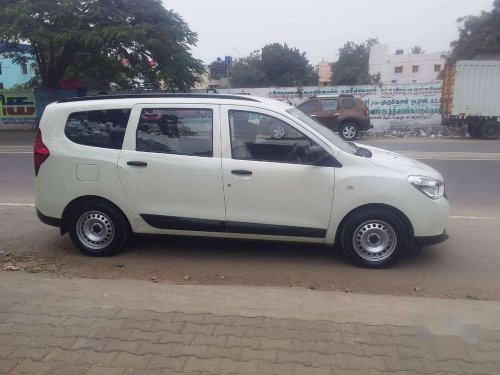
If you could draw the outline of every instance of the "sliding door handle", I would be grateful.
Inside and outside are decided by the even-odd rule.
[[[250,176],[252,175],[252,171],[246,170],[242,170],[238,169],[240,170],[233,170],[230,172],[234,175],[245,176]]]
[[[137,167],[147,167],[147,163],[142,161],[129,161],[128,160],[127,165]]]

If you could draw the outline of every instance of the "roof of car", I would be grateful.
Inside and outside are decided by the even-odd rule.
[[[118,99],[132,99],[155,98],[178,98],[201,99],[224,99],[248,101],[256,102],[260,102],[260,99],[247,95],[236,95],[214,94],[203,94],[195,93],[197,94],[185,93],[157,93],[153,94],[128,94],[108,95],[88,96],[68,98],[59,100],[58,103],[63,103],[87,101]]]

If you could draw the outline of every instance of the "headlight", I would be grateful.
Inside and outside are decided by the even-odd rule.
[[[433,199],[438,199],[444,196],[445,191],[445,187],[443,182],[433,178],[420,176],[409,176],[408,181],[416,188],[427,196]]]

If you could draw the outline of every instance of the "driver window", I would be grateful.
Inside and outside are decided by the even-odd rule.
[[[307,152],[311,146],[315,146],[316,143],[294,128],[286,123],[276,118],[256,112],[238,111],[230,110],[229,117],[231,139],[232,159],[250,160],[283,163],[292,163],[301,164],[306,163],[306,158]]]

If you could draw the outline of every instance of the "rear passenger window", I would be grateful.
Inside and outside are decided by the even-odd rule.
[[[143,109],[141,115],[137,129],[136,146],[136,151],[172,154],[194,156],[202,156],[211,157],[213,154],[213,112],[209,109],[173,109],[160,108],[156,109]]]
[[[108,110],[100,110],[71,113],[66,121],[65,132],[66,137],[77,144],[96,147],[112,149],[121,149],[131,109],[110,109]]]
[[[343,107],[346,109],[350,109],[354,107],[355,106],[355,102],[354,99],[343,99]]]
[[[335,99],[323,99],[321,103],[321,110],[322,112],[329,111],[334,111],[338,110],[338,101]]]

